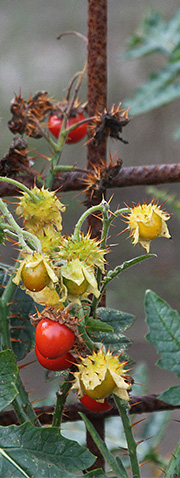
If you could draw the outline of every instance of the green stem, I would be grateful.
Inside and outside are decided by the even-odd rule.
[[[19,375],[17,379],[16,386],[17,388],[19,393],[13,401],[12,404],[19,420],[20,424],[24,423],[28,421],[37,426],[40,427],[41,425],[33,408],[30,402],[29,403],[28,395],[24,388],[24,387],[21,379]]]
[[[60,172],[70,172],[74,170],[75,169],[75,165],[71,166],[67,165],[57,165],[59,166],[55,166],[54,169],[55,173]]]
[[[102,439],[97,432],[95,428],[90,421],[83,413],[79,412],[80,417],[82,418],[86,426],[86,427],[90,434],[93,440],[103,456],[110,466],[112,470],[115,474],[116,478],[128,478],[128,476],[124,467],[120,459],[117,461],[109,450],[106,444]]]
[[[1,177],[0,175],[0,181],[7,182],[12,184],[21,189],[29,195],[33,201],[33,202],[37,202],[37,200],[39,200],[37,196],[23,184],[16,180],[9,178],[5,177]]]
[[[51,163],[51,167],[47,175],[45,183],[45,189],[49,189],[51,190],[52,185],[54,178],[56,174],[56,168],[58,164],[62,151],[57,151],[53,157],[52,156]]]
[[[95,344],[94,344],[88,335],[86,331],[85,322],[85,318],[84,311],[82,307],[79,307],[78,310],[78,315],[80,320],[78,326],[78,330],[80,335],[84,341],[87,347],[92,353],[95,348],[96,348]]]
[[[68,377],[66,381],[62,384],[61,390],[58,391],[57,394],[56,406],[55,407],[53,419],[52,426],[59,427],[61,423],[62,419],[63,412],[66,399],[69,392],[72,386],[72,375],[70,372]]]
[[[54,178],[56,174],[56,168],[58,165],[63,149],[66,139],[68,133],[65,128],[66,120],[66,115],[64,115],[64,116],[61,127],[60,133],[57,144],[55,149],[56,151],[54,155],[51,159],[51,167],[46,178],[45,184],[45,188],[51,189]]]
[[[133,478],[140,478],[140,471],[136,453],[137,445],[134,438],[132,431],[132,425],[131,425],[128,413],[129,408],[129,404],[122,400],[118,397],[114,395],[114,399],[119,411],[122,421],[126,437],[129,454],[133,476]]]
[[[107,206],[107,202],[104,200],[98,205],[93,206],[84,212],[79,219],[74,229],[74,235],[73,233],[74,240],[78,242],[80,239],[81,228],[83,223],[90,214],[92,214],[97,211],[101,211],[103,214],[104,208],[108,207]]]
[[[9,326],[9,322],[7,317],[8,315],[8,303],[4,300],[1,297],[0,302],[0,309],[1,327],[0,325],[1,331],[1,350],[11,349],[11,344]],[[12,282],[12,292],[13,292],[16,286]]]
[[[129,208],[123,208],[119,209],[112,213],[112,214],[109,218],[109,224],[117,217],[123,215],[124,213],[128,213],[130,211]]]
[[[41,243],[37,237],[29,232],[22,229],[16,222],[14,218],[8,209],[6,205],[2,200],[0,197],[0,208],[3,214],[6,218],[10,225],[12,230],[17,234],[19,243],[22,248],[23,249],[27,250],[27,252],[31,253],[32,249],[28,246],[27,245],[24,239],[24,237],[28,237],[35,245],[36,249],[38,252],[42,252],[42,248]]]
[[[102,294],[106,287],[108,283],[116,277],[123,271],[143,261],[152,257],[157,257],[156,254],[144,254],[146,255],[139,256],[128,261],[124,261],[121,265],[116,266],[114,270],[110,270],[107,274],[103,281],[103,283],[100,291],[102,296]],[[100,300],[100,299],[101,298],[97,299]]]

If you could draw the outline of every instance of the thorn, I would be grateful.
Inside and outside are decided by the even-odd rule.
[[[23,341],[20,339],[16,339],[11,337],[11,341],[13,342],[26,343],[27,343],[27,341]]]
[[[149,439],[153,438],[153,436],[149,436],[151,437],[148,437],[137,442],[137,446],[142,443],[149,440]]]
[[[40,402],[47,399],[47,397],[43,397],[45,398],[35,400],[31,402],[32,405],[36,403]]]
[[[142,418],[144,419],[139,419],[141,420],[137,421],[131,425],[132,427],[132,428],[136,426],[138,424],[144,421],[145,419],[146,421],[146,418]]]
[[[38,387],[37,387],[35,388],[34,388],[27,390],[27,392],[28,394],[38,389]]]
[[[142,400],[141,400],[139,401],[138,401],[132,404],[130,404],[131,408],[134,406],[135,406],[142,403]]]
[[[148,459],[143,462],[138,465],[141,466],[142,466],[147,463],[151,461]],[[161,471],[162,471],[162,470],[161,469]]]
[[[19,365],[18,368],[19,370],[31,364],[36,362],[36,360],[34,360],[25,364]]]
[[[24,326],[11,326],[10,328],[12,329],[10,330],[15,329],[24,329]]]

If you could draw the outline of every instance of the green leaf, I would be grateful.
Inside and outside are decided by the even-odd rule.
[[[180,219],[180,203],[179,199],[176,199],[175,194],[169,194],[168,195],[167,190],[159,190],[158,188],[151,186],[147,188],[148,194],[150,194],[154,199],[156,198],[161,201],[164,202],[166,202],[166,205],[170,205],[170,210],[173,211]]]
[[[180,475],[180,441],[179,441],[176,448],[173,453],[169,462],[169,464],[166,471],[164,475],[164,478],[178,478]]]
[[[128,476],[124,467],[123,464],[120,459],[117,461],[107,447],[105,443],[98,434],[91,422],[88,419],[83,413],[79,413],[79,414],[83,420],[93,440],[96,444],[101,453],[107,462],[108,462],[112,469],[116,474],[116,478],[128,478]]]
[[[113,332],[114,329],[113,328],[111,325],[106,323],[101,320],[97,319],[95,319],[92,317],[87,317],[86,320],[86,326],[89,333],[89,330],[93,331],[102,332]]]
[[[148,368],[146,363],[144,362],[140,362],[140,363],[136,365],[133,369],[133,375],[134,383],[132,386],[132,393],[133,395],[137,395],[147,393],[148,389]]]
[[[35,314],[37,310],[37,303],[35,307],[33,299],[20,288],[16,288],[15,292],[13,296],[12,303],[10,309],[11,335],[13,340],[12,345],[14,353],[18,361],[23,359],[27,354],[34,346],[35,327],[32,326],[29,318],[29,314]],[[38,310],[42,309],[42,307],[38,305]]]
[[[180,10],[178,10],[172,20],[168,22],[164,21],[164,20],[158,12],[152,12],[144,19],[139,28],[137,33],[135,33],[130,39],[129,44],[130,50],[122,56],[128,60],[130,59],[139,58],[153,52],[160,52],[165,54],[171,56],[179,44],[180,32]]]
[[[11,350],[6,350],[2,352],[0,352],[0,411],[1,411],[11,403],[14,399],[18,393],[16,386],[17,377],[19,372],[14,355]]]
[[[180,81],[174,82],[180,73],[180,60],[175,62],[169,62],[165,68],[155,73],[150,76],[148,81],[136,91],[133,97],[125,101],[123,104],[124,108],[131,107],[131,114],[134,115],[145,113],[151,110],[168,104],[176,99],[180,98]]]
[[[12,345],[13,351],[18,361],[23,359],[32,348],[33,348],[34,344],[35,328],[30,324],[29,314],[35,314],[38,307],[38,310],[42,310],[42,308],[39,304],[35,306],[33,299],[20,288],[16,287],[12,300],[10,307],[10,321],[11,329]],[[13,271],[12,267],[2,263],[0,263],[0,297],[4,290],[4,288],[7,284],[9,280],[10,276],[12,276]]]
[[[147,441],[143,443],[143,445],[146,450],[146,452],[149,452],[151,448],[152,449],[157,449],[158,446],[161,445],[163,439],[165,435],[169,421],[170,416],[170,412],[168,411],[163,411],[159,412],[155,412],[151,414],[149,418],[145,421],[145,424],[142,430],[142,439]],[[151,437],[151,440],[148,440],[149,437]]]
[[[0,473],[0,478],[21,478],[24,476],[32,478],[76,478],[79,471],[86,469],[94,463],[95,457],[89,452],[87,448],[81,446],[74,441],[66,439],[60,434],[59,429],[51,427],[47,428],[37,428],[28,422],[20,426],[13,425],[8,427],[0,427],[0,446],[1,450]]]
[[[122,353],[131,343],[130,339],[125,336],[122,332],[128,329],[133,324],[134,320],[134,316],[130,314],[113,309],[107,308],[97,308],[97,313],[101,320],[113,328],[113,332],[94,332],[90,334],[92,338],[95,342],[103,342],[106,348],[117,353]]]
[[[180,386],[173,386],[171,387],[160,395],[158,398],[163,401],[174,406],[180,406]]]
[[[169,370],[175,373],[180,378],[180,369],[179,365],[180,361],[180,318],[178,312],[174,310],[163,300],[159,297],[152,291],[148,290],[145,295],[145,302],[146,320],[149,328],[149,332],[147,335],[147,340],[155,346],[158,353],[161,357],[157,364],[164,369]]]
[[[102,289],[104,290],[105,286],[112,280],[116,277],[123,271],[143,261],[152,257],[157,257],[156,254],[145,254],[140,256],[139,256],[132,259],[128,261],[124,261],[121,265],[116,266],[113,270],[109,270],[107,274],[104,278],[103,281],[103,285]]]

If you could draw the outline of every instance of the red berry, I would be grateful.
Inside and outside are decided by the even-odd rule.
[[[39,352],[45,357],[49,359],[56,359],[66,354],[72,347],[75,341],[75,335],[73,331],[66,326],[55,321],[49,319],[43,318],[45,319],[41,319],[36,328],[35,337],[35,342]]]
[[[70,353],[66,353],[66,354],[56,359],[49,359],[44,357],[39,351],[37,345],[35,345],[35,351],[37,359],[41,365],[45,368],[49,370],[58,371],[64,370],[69,368],[72,364],[73,363],[75,363],[75,359],[74,358]]]
[[[71,144],[72,144],[76,143],[80,141],[86,136],[87,132],[87,123],[83,123],[83,124],[79,126],[75,129],[69,133],[66,139],[66,143]],[[58,117],[55,113],[49,117],[48,124],[49,131],[57,138],[59,137],[63,119]],[[66,128],[68,128],[73,125],[85,119],[85,117],[83,113],[77,113],[76,116],[71,116],[67,119]]]
[[[80,400],[83,405],[89,410],[98,413],[103,413],[111,409],[112,409],[112,407],[108,402],[106,398],[103,403],[99,402],[85,394],[84,395]]]

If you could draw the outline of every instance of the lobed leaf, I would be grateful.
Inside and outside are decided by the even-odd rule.
[[[37,428],[28,422],[20,426],[13,425],[8,427],[0,427],[0,446],[1,450],[0,469],[0,478],[21,478],[24,476],[28,478],[59,478],[76,478],[79,471],[86,469],[94,463],[95,457],[89,452],[87,448],[81,446],[74,441],[66,439],[60,434],[59,429],[54,427],[44,428]]]
[[[145,113],[154,109],[168,104],[176,99],[180,98],[180,83],[177,79],[180,73],[180,61],[173,62],[169,62],[164,69],[158,71],[150,76],[148,81],[144,85],[137,89],[137,90],[132,98],[125,101],[123,105],[125,107],[131,107],[131,111],[132,115],[136,115]]]
[[[130,339],[125,336],[122,332],[129,328],[133,324],[134,320],[134,316],[130,314],[113,309],[107,308],[97,308],[97,313],[101,320],[112,327],[114,331],[108,332],[101,332],[91,331],[91,336],[94,342],[103,342],[106,348],[117,353],[122,353],[131,343]]]
[[[107,332],[113,332],[113,327],[109,324],[98,319],[94,319],[93,317],[87,317],[86,319],[86,323],[87,331]]]
[[[179,365],[180,361],[180,317],[177,311],[172,309],[164,300],[159,297],[152,291],[148,290],[145,295],[145,302],[146,320],[149,328],[149,332],[146,337],[148,341],[154,345],[158,353],[161,357],[157,363],[160,367],[173,372],[180,378],[180,369]]]
[[[178,10],[175,15],[170,21],[166,22],[158,12],[154,11],[149,14],[143,21],[140,26],[137,33],[131,36],[129,43],[130,50],[122,56],[126,59],[133,59],[142,57],[153,52],[160,52],[170,56],[173,52],[175,48],[179,45],[180,29],[180,10]]]

